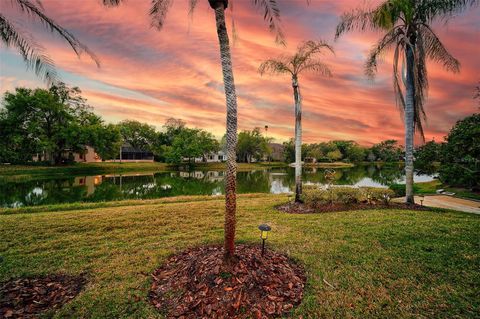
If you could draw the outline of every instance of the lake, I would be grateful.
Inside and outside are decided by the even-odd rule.
[[[56,176],[27,178],[20,176],[0,176],[0,207],[16,207],[78,202],[88,202],[109,201],[127,199],[149,199],[185,195],[218,195],[224,193],[224,171],[195,171],[175,171],[169,172],[110,174],[86,176]],[[262,170],[255,170],[237,173],[237,193],[290,193],[294,188],[295,181],[294,174],[294,168],[274,168]],[[341,168],[335,169],[335,179],[334,184],[342,185],[386,187],[390,184],[403,182],[403,168],[399,165],[362,165],[349,168]],[[325,184],[325,169],[315,168],[303,168],[303,183],[308,184]],[[422,174],[415,174],[415,182],[424,182],[433,180],[435,176]]]

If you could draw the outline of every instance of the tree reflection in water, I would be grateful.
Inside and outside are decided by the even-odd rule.
[[[0,178],[0,206],[9,207],[43,205],[84,201],[86,202],[109,201],[127,199],[147,199],[185,195],[216,195],[224,193],[224,171],[202,171],[184,171],[149,173],[131,173],[120,175],[75,176],[67,177],[26,178],[16,177]],[[274,169],[237,172],[237,187],[238,193],[284,193],[291,192],[295,185],[294,168],[274,168]],[[402,165],[394,164],[392,165],[361,165],[348,168],[335,169],[333,184],[365,186],[386,186],[392,183],[402,182],[404,173]],[[325,184],[325,170],[318,168],[305,168],[303,172],[303,183]],[[430,175],[419,176],[425,181],[432,179]]]

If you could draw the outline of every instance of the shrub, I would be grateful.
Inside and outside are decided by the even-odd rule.
[[[334,202],[344,204],[351,204],[358,203],[362,201],[362,195],[361,191],[357,188],[349,187],[331,187],[331,192],[335,195],[331,197],[333,197]]]
[[[369,203],[374,202],[374,203],[378,202],[382,202],[383,204],[388,205],[393,197],[395,197],[395,193],[393,190],[386,188],[364,187],[362,187],[361,190],[363,192],[364,196]]]
[[[317,187],[309,187],[303,189],[303,201],[308,205],[315,208],[319,207],[322,205],[332,203],[331,192],[328,190]]]
[[[327,189],[321,188],[317,186],[310,186],[303,189],[303,199],[306,204],[314,208],[317,208],[323,205],[336,203],[337,204],[344,204],[346,205],[367,202],[372,204],[381,203],[388,205],[391,199],[395,196],[395,192],[389,189],[384,188],[364,187],[359,188],[349,187],[331,187]]]

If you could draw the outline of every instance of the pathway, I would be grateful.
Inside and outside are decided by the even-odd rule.
[[[480,214],[480,202],[472,200],[458,198],[450,196],[442,195],[426,195],[423,199],[423,205],[429,207],[433,207],[449,209],[476,214]],[[415,203],[420,204],[422,198],[418,196],[415,196]],[[394,201],[403,202],[404,198],[398,198]]]

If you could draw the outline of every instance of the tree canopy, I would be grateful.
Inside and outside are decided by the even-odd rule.
[[[33,156],[38,155],[41,160],[46,160],[57,164],[66,160],[64,152],[75,152],[82,153],[87,145],[94,147],[103,158],[107,158],[113,155],[113,150],[118,146],[120,134],[113,126],[104,124],[103,120],[92,112],[91,108],[81,96],[81,91],[78,87],[71,88],[60,82],[49,89],[37,89],[17,88],[14,93],[5,92],[3,106],[0,110],[0,134],[2,138],[0,142],[0,162],[8,162],[17,163],[31,161]]]

